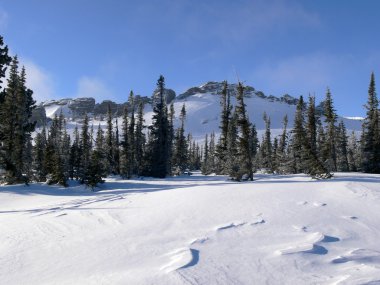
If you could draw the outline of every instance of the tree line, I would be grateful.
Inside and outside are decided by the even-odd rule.
[[[334,172],[358,171],[370,173],[380,173],[380,127],[379,122],[380,116],[374,74],[372,72],[368,92],[368,100],[365,106],[367,113],[362,125],[361,137],[357,138],[354,131],[348,136],[343,120],[338,121],[338,117],[334,108],[331,92],[327,88],[326,97],[323,103],[323,113],[317,112],[315,102],[315,97],[309,95],[307,103],[301,95],[296,108],[293,128],[288,130],[288,116],[283,117],[283,127],[281,135],[271,138],[270,118],[264,112],[265,131],[260,141],[255,126],[249,121],[244,100],[244,86],[238,82],[235,108],[232,105],[227,82],[225,82],[221,94],[220,137],[216,143],[214,133],[206,136],[201,171],[205,174],[214,173],[228,175],[235,180],[252,180],[254,171],[263,170],[270,173],[287,174],[306,173],[317,179],[331,178]]]
[[[36,133],[33,144],[32,134],[35,130],[36,123],[31,120],[33,110],[36,106],[33,96],[33,91],[26,87],[26,72],[24,66],[20,70],[17,56],[11,58],[8,54],[8,50],[0,36],[0,81],[5,78],[6,71],[9,66],[9,75],[5,89],[0,89],[0,169],[3,182],[10,184],[36,181],[67,186],[69,180],[76,180],[93,188],[110,175],[120,175],[125,178],[148,176],[160,178],[200,169],[205,174],[214,173],[228,175],[235,180],[253,180],[253,174],[258,170],[281,174],[294,173],[306,173],[316,178],[330,178],[335,171],[360,171],[380,174],[380,136],[378,103],[374,76],[372,72],[366,107],[367,112],[360,139],[353,132],[349,138],[343,121],[338,122],[330,90],[325,95],[323,118],[316,111],[314,96],[309,96],[307,103],[301,95],[297,105],[293,128],[289,130],[287,116],[283,121],[283,129],[280,136],[272,138],[270,118],[264,112],[265,131],[263,137],[259,140],[255,125],[250,122],[244,100],[244,87],[242,83],[237,83],[236,106],[232,105],[227,82],[224,82],[221,95],[220,135],[217,139],[214,133],[206,135],[204,144],[200,145],[185,132],[186,108],[184,104],[179,115],[179,127],[174,127],[175,113],[173,104],[167,105],[165,98],[165,80],[163,76],[159,77],[152,102],[153,109],[152,124],[146,127],[144,120],[144,102],[136,100],[132,90],[120,122],[113,115],[109,105],[105,127],[90,125],[90,119],[86,114],[80,127],[76,126],[72,135],[68,133],[66,119],[62,113],[55,115],[50,125],[44,125],[40,131]]]

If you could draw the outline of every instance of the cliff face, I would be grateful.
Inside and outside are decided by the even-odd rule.
[[[169,89],[165,89],[165,99],[168,104],[174,103],[175,117],[178,117],[182,107],[185,103],[187,112],[186,121],[186,131],[192,134],[196,138],[204,138],[204,135],[212,132],[219,133],[220,115],[220,97],[223,87],[223,82],[217,82],[211,81],[196,87],[192,87],[177,96],[173,90]],[[62,112],[66,118],[68,127],[72,129],[83,121],[84,115],[87,113],[91,120],[97,124],[105,125],[108,108],[110,106],[113,118],[121,117],[125,108],[131,108],[127,102],[122,103],[118,103],[108,100],[97,103],[94,98],[78,98],[76,99],[65,99],[48,101],[43,103],[35,109],[33,116],[40,126]],[[250,121],[255,125],[258,131],[265,129],[263,118],[264,111],[271,120],[271,128],[276,136],[275,130],[281,130],[284,116],[288,116],[289,123],[288,128],[292,128],[296,106],[298,99],[287,94],[281,97],[269,96],[251,86],[245,86],[244,93],[246,106]],[[146,125],[150,125],[152,116],[152,102],[157,96],[156,89],[150,97],[137,95],[135,97],[136,104],[143,100],[145,107],[145,111],[144,120]],[[338,118],[343,120],[348,130],[361,130],[361,121],[344,118]],[[231,96],[231,104],[236,105],[236,84],[228,84],[228,90]],[[321,102],[317,108],[319,116],[323,114],[323,102]],[[176,118],[175,123],[179,123]]]
[[[210,81],[198,87],[192,87],[177,97],[179,99],[184,99],[190,96],[197,94],[203,94],[208,93],[213,95],[217,95],[221,94],[223,87],[223,82],[218,82]],[[251,98],[255,96],[265,99],[271,102],[282,102],[286,103],[290,105],[297,105],[298,99],[286,94],[281,97],[277,97],[272,95],[267,96],[261,91],[256,90],[254,87],[248,86],[244,86],[244,97]],[[236,96],[237,84],[228,84],[228,90],[231,96]]]

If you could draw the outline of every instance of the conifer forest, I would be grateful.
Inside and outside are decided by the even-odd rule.
[[[106,130],[91,123],[91,114],[86,115],[81,126],[76,127],[72,136],[68,134],[66,127],[66,119],[63,114],[58,115],[48,124],[44,124],[32,138],[32,134],[36,131],[36,122],[32,120],[32,112],[36,105],[32,91],[26,85],[27,72],[16,56],[11,56],[7,46],[0,37],[0,80],[4,83],[0,95],[0,158],[1,180],[5,184],[43,182],[66,186],[69,179],[79,181],[93,189],[109,175],[120,175],[126,179],[143,176],[162,178],[198,170],[207,175],[212,173],[227,175],[234,181],[253,180],[256,171],[279,174],[290,174],[305,173],[316,179],[327,179],[332,177],[334,172],[353,172],[380,173],[380,116],[375,84],[375,75],[371,73],[368,91],[368,99],[365,105],[366,115],[359,136],[354,132],[348,134],[343,121],[338,121],[331,92],[327,89],[322,114],[317,112],[314,96],[300,97],[297,104],[293,127],[289,126],[287,117],[283,117],[283,129],[281,135],[273,137],[271,133],[271,118],[266,115],[264,109],[265,134],[259,138],[254,124],[250,122],[244,101],[244,85],[238,81],[236,93],[236,106],[231,105],[231,97],[226,80],[220,96],[220,136],[214,133],[206,134],[203,143],[192,140],[192,134],[186,132],[186,103],[182,108],[180,114],[175,114],[173,104],[167,105],[165,97],[165,78],[161,75],[157,82],[157,88],[152,101],[153,114],[151,126],[144,123],[144,102],[136,100],[131,91],[120,122],[108,106]],[[176,128],[173,123],[175,115],[180,119],[180,125]],[[10,75],[5,79],[7,70]]]

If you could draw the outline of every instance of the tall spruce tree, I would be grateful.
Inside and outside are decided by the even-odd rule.
[[[129,176],[138,174],[137,173],[136,164],[136,148],[135,129],[136,125],[135,118],[135,100],[133,91],[131,91],[130,94],[128,101],[128,106],[129,104],[131,114],[130,116],[130,120],[128,128],[128,138],[129,142],[128,143],[129,147],[128,152],[129,172]]]
[[[5,164],[7,155],[5,146],[3,141],[7,139],[5,130],[7,121],[3,119],[7,114],[8,110],[6,104],[4,105],[5,98],[6,92],[2,88],[3,78],[5,78],[6,71],[12,59],[8,55],[8,48],[6,45],[4,46],[3,38],[4,37],[0,36],[0,119],[1,117],[0,124],[0,171],[6,168]]]
[[[240,163],[238,145],[238,129],[237,127],[238,115],[236,111],[236,106],[234,111],[228,127],[227,142],[227,149],[226,166],[226,170],[231,179],[235,180],[239,180],[240,178]]]
[[[154,177],[161,178],[166,177],[168,171],[169,155],[169,146],[171,142],[169,140],[168,127],[169,125],[167,108],[164,96],[165,88],[165,78],[161,75],[158,80],[157,85],[157,94],[154,101],[152,123],[153,124],[149,127],[151,139],[150,144],[151,144],[149,158],[150,158],[149,169],[149,174]]]
[[[175,167],[175,158],[176,160],[175,153],[175,147],[174,143],[176,135],[175,133],[174,126],[174,119],[175,113],[174,104],[173,101],[170,105],[168,116],[168,138],[169,142],[168,151],[168,155],[169,159],[168,164],[168,174],[171,175],[173,174],[173,171]]]
[[[218,143],[216,147],[216,157],[218,161],[217,166],[217,173],[222,174],[227,174],[226,166],[227,156],[227,143],[228,145],[227,138],[228,134],[229,124],[231,117],[232,108],[230,100],[230,95],[227,81],[223,81],[223,88],[221,93],[221,97],[220,104],[222,109],[221,114],[221,121],[219,127],[221,131]]]
[[[145,167],[144,164],[144,155],[145,143],[144,122],[144,105],[143,101],[140,101],[138,106],[137,115],[137,120],[135,134],[135,152],[136,162],[137,176],[141,176]]]
[[[180,125],[176,132],[175,141],[174,155],[173,164],[176,173],[179,174],[183,173],[188,167],[188,143],[185,136],[185,126],[184,128],[186,117],[186,111],[185,104],[183,104],[180,114],[179,118],[180,120]]]
[[[108,174],[115,174],[115,164],[114,149],[115,151],[114,142],[114,137],[113,124],[112,120],[113,118],[112,113],[111,106],[112,105],[108,104],[107,113],[107,125],[105,141],[105,149],[107,160],[107,170]]]
[[[122,131],[121,152],[121,175],[126,178],[129,179],[131,176],[131,165],[129,153],[131,148],[132,147],[128,144],[130,143],[129,136],[129,121],[128,108],[126,105],[124,108],[122,120]]]
[[[337,133],[337,143],[337,170],[342,172],[346,172],[349,171],[348,156],[348,143],[346,127],[345,126],[343,120],[341,120],[338,126]]]
[[[37,133],[33,149],[33,163],[34,179],[38,182],[45,182],[46,180],[46,176],[47,174],[45,166],[45,159],[47,142],[46,133],[46,129],[44,125],[43,128],[41,132]]]
[[[250,147],[252,160],[255,162],[256,160],[256,163],[253,163],[253,167],[254,167],[253,171],[255,172],[257,167],[257,154],[259,146],[259,141],[257,136],[257,132],[255,124],[253,124],[251,129],[250,138]]]
[[[315,100],[315,96],[309,96],[309,103],[307,109],[306,134],[303,147],[303,154],[302,156],[304,160],[304,172],[310,174],[314,178],[329,178],[332,176],[323,165],[318,156],[317,145],[317,124],[318,118],[316,113]]]
[[[271,125],[270,119],[264,111],[263,118],[263,119],[265,123],[265,133],[261,147],[261,157],[260,162],[261,160],[261,166],[271,173],[274,171],[273,159],[272,152],[272,147],[271,134],[270,123]]]
[[[250,143],[251,125],[249,121],[245,103],[244,102],[244,89],[243,84],[239,81],[237,88],[237,105],[236,107],[238,134],[239,132],[238,143],[239,159],[241,164],[241,168],[237,180],[240,180],[245,174],[249,180],[253,181],[253,163],[251,154],[252,154],[250,147]]]
[[[348,159],[349,171],[354,171],[352,172],[360,171],[361,169],[361,149],[358,144],[358,140],[356,136],[355,131],[352,131],[351,135],[348,142],[348,154],[347,152]]]
[[[101,177],[105,177],[107,176],[106,167],[107,163],[104,148],[104,144],[105,139],[104,136],[104,132],[99,124],[98,126],[95,143],[95,150],[97,151],[97,155],[96,159],[98,159],[98,166],[100,170],[99,172],[101,175]]]
[[[90,179],[90,172],[89,167],[90,169],[91,151],[91,143],[89,129],[89,120],[87,114],[86,114],[83,122],[80,137],[80,146],[81,152],[80,150],[81,155],[79,177],[80,182],[83,183],[87,184]]]
[[[112,145],[113,149],[113,155],[114,153],[113,159],[114,165],[113,170],[114,168],[114,174],[120,174],[120,146],[119,129],[118,120],[116,117],[115,122],[115,131]],[[92,138],[91,141],[92,143]]]
[[[78,180],[79,178],[79,172],[81,156],[80,139],[80,137],[77,125],[76,125],[74,129],[73,136],[73,142],[70,148],[70,163],[69,176],[71,179],[75,179]]]
[[[206,134],[205,137],[205,141],[203,149],[203,158],[201,168],[202,174],[207,175],[211,173],[210,169],[209,168],[209,147],[208,138],[208,134]]]
[[[337,171],[337,165],[336,142],[336,124],[337,116],[335,110],[333,106],[333,102],[330,90],[328,87],[326,94],[326,98],[324,102],[324,112],[326,128],[325,134],[326,136],[325,142],[323,147],[324,151],[325,157],[323,157],[325,166],[328,171]]]
[[[366,111],[367,109],[366,117],[363,123],[362,142],[362,168],[364,172],[380,173],[380,135],[379,112],[379,104],[376,92],[375,80],[375,76],[372,71],[368,92],[368,98],[366,106],[365,104]]]
[[[278,173],[283,174],[285,174],[289,172],[288,167],[288,155],[287,155],[288,137],[287,129],[288,123],[288,117],[286,114],[283,119],[283,126],[282,133],[279,140],[276,157],[277,155],[277,169]]]
[[[32,112],[35,107],[35,102],[32,96],[33,92],[26,87],[26,75],[25,68],[22,68],[21,75],[18,70],[18,59],[16,55],[12,60],[7,86],[5,92],[1,92],[0,113],[2,120],[0,127],[0,160],[6,173],[6,180],[8,183],[27,182],[31,173],[29,170],[32,162],[32,153],[31,134],[34,130],[36,124],[31,121]]]
[[[303,156],[304,152],[304,143],[306,139],[305,122],[304,117],[305,119],[305,104],[302,95],[300,97],[297,104],[294,122],[293,130],[292,131],[290,160],[291,158],[291,169],[290,167],[292,173],[301,173],[305,171],[304,158]]]

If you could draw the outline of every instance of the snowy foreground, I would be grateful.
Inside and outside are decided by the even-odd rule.
[[[100,192],[92,193],[81,186],[74,185],[67,189],[42,185],[0,187],[0,284],[356,284],[380,284],[380,175],[338,174],[331,181],[314,181],[303,175],[280,176],[256,175],[257,180],[253,182],[235,183],[218,176],[207,177],[199,175],[161,180],[151,179],[125,181],[110,177]]]

